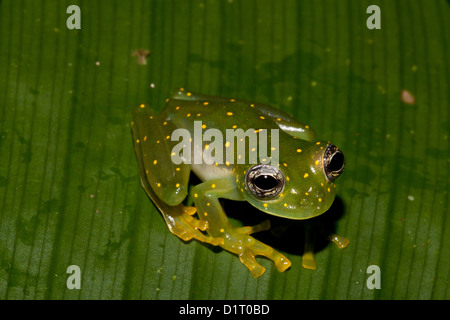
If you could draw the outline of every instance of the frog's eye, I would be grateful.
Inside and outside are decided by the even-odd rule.
[[[333,181],[340,176],[344,169],[345,162],[344,161],[344,156],[342,152],[335,146],[331,144],[329,144],[326,149],[324,156],[323,166],[324,170],[326,176],[329,181]]]
[[[248,188],[252,194],[258,198],[265,199],[270,199],[274,198],[280,194],[284,188],[285,180],[280,170],[272,166],[260,164],[261,165],[256,165],[249,169],[246,175],[245,181]]]

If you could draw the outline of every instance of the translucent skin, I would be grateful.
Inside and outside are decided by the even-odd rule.
[[[312,129],[279,110],[263,105],[246,101],[195,94],[178,88],[166,102],[164,110],[156,116],[148,105],[137,106],[133,112],[132,128],[134,144],[143,186],[149,196],[161,212],[171,232],[186,241],[192,238],[215,245],[219,245],[225,249],[238,255],[241,261],[252,273],[255,278],[261,276],[265,270],[255,259],[255,255],[262,255],[272,260],[279,271],[283,271],[290,267],[291,263],[285,256],[250,236],[251,233],[269,229],[268,220],[257,226],[237,228],[231,226],[220,203],[219,198],[244,201],[269,214],[292,219],[307,219],[324,213],[331,205],[335,196],[335,184],[326,178],[323,168],[323,158],[328,142],[314,140],[315,135]],[[194,121],[201,121],[202,132],[211,128],[218,130],[226,138],[228,129],[250,130],[267,129],[269,133],[268,141],[270,141],[270,129],[279,129],[279,160],[276,165],[284,178],[283,191],[273,199],[262,199],[255,196],[247,186],[245,179],[246,173],[256,164],[242,163],[237,160],[249,155],[240,153],[233,141],[222,140],[225,148],[234,148],[232,161],[213,162],[214,158],[207,150],[213,145],[213,141],[201,141],[200,145],[191,147],[190,163],[175,164],[172,157],[174,148],[180,142],[172,140],[172,133],[177,129],[184,128],[194,137],[196,130]],[[191,189],[191,195],[196,207],[187,207],[182,204],[188,193],[188,181],[191,170],[203,181]],[[311,269],[316,269],[311,246],[307,245],[304,256],[303,267]],[[347,243],[344,238],[334,236],[330,239],[336,243]],[[195,158],[203,151],[201,163],[195,162]],[[273,147],[265,152],[270,157]],[[257,158],[258,163],[268,159]],[[197,218],[192,217],[197,212]]]

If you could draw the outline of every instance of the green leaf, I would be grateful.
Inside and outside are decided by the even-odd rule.
[[[108,1],[4,0],[0,2],[0,299],[449,299],[450,242],[449,195],[450,7],[448,1],[399,1],[201,0]],[[316,248],[317,272],[301,268],[303,239],[295,234],[299,226],[274,244],[293,261],[291,269],[280,274],[269,260],[258,258],[267,273],[255,280],[235,255],[193,241],[185,243],[169,233],[162,218],[141,187],[130,131],[131,111],[136,104],[148,103],[160,111],[168,94],[178,86],[194,91],[269,103],[312,125],[322,139],[333,141],[346,155],[346,170],[337,183],[337,200],[321,221],[352,241],[344,251],[325,243]],[[68,30],[66,8],[73,3],[81,8],[81,30]],[[367,6],[374,4],[381,8],[381,29],[367,29]],[[67,267],[75,264],[81,269],[81,289],[67,289]],[[381,290],[367,288],[368,266],[378,265],[381,273]],[[233,204],[232,223],[244,223],[245,204]],[[141,65],[132,53],[140,48],[150,50],[146,65]],[[416,99],[413,105],[402,101],[402,90],[406,90]]]

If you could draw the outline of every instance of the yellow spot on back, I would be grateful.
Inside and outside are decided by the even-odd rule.
[[[204,102],[203,105],[205,105],[205,106],[209,104],[209,102]]]
[[[176,171],[180,171],[181,170],[178,166],[176,169]]]
[[[231,112],[227,112],[228,117],[229,116],[232,116],[234,114]]]
[[[197,192],[196,194],[195,192],[194,197],[197,198],[198,196]]]
[[[235,102],[237,100],[234,99],[230,99],[230,102]]]
[[[178,183],[177,182],[175,186],[178,188],[180,187],[180,184]]]
[[[220,232],[222,232],[223,234],[224,230],[223,227],[222,229],[221,227]]]
[[[322,202],[322,198],[318,198],[318,201],[321,202]]]
[[[280,118],[275,119],[278,121],[279,121],[283,120]]]
[[[187,94],[187,96],[191,96],[191,92],[187,92],[186,96]]]
[[[235,129],[237,128],[237,125],[233,125],[232,128]]]
[[[147,139],[147,136],[144,136],[144,141],[148,140]]]
[[[310,194],[308,192],[304,192],[306,193],[304,194],[308,196]]]
[[[260,119],[264,120],[266,118],[264,116],[260,116]]]
[[[327,191],[330,192],[332,190],[328,187]]]
[[[169,140],[170,138],[170,136],[166,136],[166,139]]]
[[[317,143],[316,141],[316,145],[320,145],[321,142],[319,140]]]
[[[157,187],[161,187],[161,183],[157,183]]]
[[[303,151],[300,149],[295,150],[298,152],[296,153],[299,153]]]
[[[163,123],[164,126],[168,124],[167,123],[166,121],[164,122]]]
[[[209,145],[207,143],[204,148],[206,149],[204,150],[208,150],[209,149]]]
[[[187,117],[190,117],[192,115],[189,113],[188,112]]]
[[[254,104],[250,104],[250,107],[254,108],[255,107]]]
[[[319,165],[319,160],[316,160],[315,163],[315,165]]]
[[[304,126],[306,127],[304,128],[309,129],[309,126],[307,125]]]
[[[306,173],[304,174],[304,178],[306,178],[310,175],[307,173]]]
[[[211,186],[212,189],[216,188],[216,186],[217,185],[213,184]]]
[[[283,163],[283,164],[286,168],[288,166],[287,163]]]
[[[289,205],[286,203],[284,203],[284,207],[287,207]]]
[[[180,106],[178,106],[174,109],[179,110],[180,108]]]
[[[266,208],[269,206],[267,205],[269,204],[265,203],[262,205]]]
[[[154,160],[153,163],[155,166],[157,164],[157,160]]]
[[[141,103],[140,108],[145,108],[145,106],[146,105],[142,104]]]
[[[139,143],[141,141],[138,139],[137,138],[136,143]]]
[[[289,181],[291,179],[287,176],[286,175],[286,180]]]
[[[203,124],[202,127],[202,129],[206,129],[206,124]]]
[[[225,146],[227,149],[230,145],[230,143],[228,140],[225,144]]]

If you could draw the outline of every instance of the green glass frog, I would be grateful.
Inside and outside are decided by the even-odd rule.
[[[171,98],[167,99],[165,108],[156,116],[148,105],[142,104],[136,107],[133,112],[132,131],[142,185],[151,199],[161,212],[170,231],[185,241],[193,239],[219,246],[238,255],[240,260],[251,272],[254,278],[261,276],[265,270],[254,258],[259,255],[271,259],[279,271],[285,271],[292,264],[286,257],[269,246],[253,238],[250,234],[269,229],[271,224],[267,220],[255,226],[233,227],[228,220],[219,198],[248,202],[265,213],[290,219],[302,220],[317,216],[328,210],[335,197],[335,179],[344,171],[344,154],[335,146],[328,142],[315,140],[315,133],[309,126],[299,122],[291,116],[277,109],[261,104],[242,100],[208,96],[190,92],[182,88],[174,91]],[[187,206],[182,203],[188,195],[189,176],[192,170],[203,182],[191,188],[190,194],[195,206]],[[311,270],[316,268],[312,246],[307,241],[302,266]],[[348,244],[348,240],[333,234],[329,239],[341,248]],[[271,141],[270,145],[262,143],[264,139]]]

